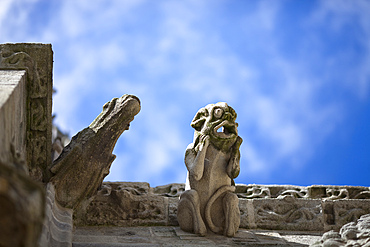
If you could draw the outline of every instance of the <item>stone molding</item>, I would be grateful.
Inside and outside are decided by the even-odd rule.
[[[329,200],[346,199],[370,199],[370,188],[361,186],[343,186],[321,185],[304,186],[284,185],[262,185],[250,184],[252,185],[237,184],[235,193],[237,194],[239,198],[251,199],[264,198],[281,198],[287,196],[291,196],[295,198],[312,199],[325,199]]]
[[[18,44],[0,44],[0,69],[13,70],[27,70],[26,91],[26,104],[27,108],[26,125],[26,147],[27,151],[26,155],[26,159],[29,169],[30,176],[35,180],[44,182],[48,180],[49,176],[47,167],[51,164],[51,148],[52,94],[52,79],[53,53],[50,44],[27,44],[22,43]]]
[[[38,246],[51,246],[68,247],[72,247],[73,217],[73,210],[61,207],[55,199],[55,189],[51,182],[46,185],[46,196],[45,217],[43,225],[38,244]]]
[[[250,229],[283,230],[318,231],[338,230],[344,225],[357,219],[361,216],[370,213],[370,198],[360,199],[350,199],[354,197],[368,195],[369,188],[357,186],[311,186],[307,187],[274,185],[242,185],[238,184],[236,192],[239,197],[239,206],[241,213],[241,222],[240,227]],[[165,225],[178,226],[176,214],[179,195],[184,191],[185,184],[177,183],[151,188],[148,183],[122,182],[104,182],[97,195],[75,210],[74,223],[79,226],[99,225],[124,226]],[[342,194],[347,194],[349,198],[334,198],[325,193],[316,193],[317,190],[324,191],[348,191]],[[258,187],[260,191],[254,190],[257,195],[270,194],[265,198],[258,198],[246,199],[246,196],[250,196],[253,189]],[[303,191],[309,191],[304,195],[310,195],[314,198],[308,196],[300,197],[296,195],[303,195]]]

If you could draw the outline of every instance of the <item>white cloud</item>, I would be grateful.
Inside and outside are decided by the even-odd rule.
[[[5,18],[7,18],[7,15],[10,8],[14,1],[15,0],[4,0],[0,2],[0,26],[2,26],[2,24]]]
[[[275,170],[290,167],[302,167],[317,147],[335,128],[344,115],[341,102],[327,102],[318,104],[317,99],[321,94],[322,88],[328,84],[326,76],[330,79],[335,71],[329,70],[325,76],[313,74],[304,59],[288,58],[279,49],[278,42],[288,42],[277,36],[279,12],[284,6],[280,1],[259,1],[250,13],[243,16],[241,23],[234,23],[239,29],[238,37],[221,36],[222,32],[208,23],[213,9],[208,3],[199,1],[167,1],[154,3],[143,1],[61,1],[50,21],[38,35],[47,43],[52,42],[55,53],[55,85],[57,92],[54,98],[54,110],[57,114],[56,123],[73,134],[90,124],[92,119],[81,118],[80,114],[92,111],[91,118],[95,117],[105,102],[124,93],[136,94],[142,100],[142,110],[132,124],[131,130],[124,134],[115,151],[118,156],[107,179],[118,180],[121,176],[128,180],[166,181],[166,171],[171,171],[174,178],[185,177],[183,160],[184,150],[192,136],[189,123],[196,110],[209,103],[226,101],[237,110],[240,131],[244,140],[242,147],[242,160],[245,164],[246,173],[256,175],[263,171],[266,178],[273,176]],[[368,2],[351,3],[322,1],[317,11],[307,22],[320,22],[333,12],[337,17],[332,22],[333,30],[343,28],[349,18],[356,19],[364,32],[362,43],[368,51],[357,68],[351,68],[356,76],[354,81],[341,82],[338,88],[349,82],[364,97],[369,94],[370,56]],[[12,1],[5,1],[0,9],[0,25],[11,5]],[[25,9],[18,24],[12,25],[21,28],[27,21],[29,10]],[[250,37],[249,41],[241,44],[241,48],[235,49],[230,40],[242,41],[244,35]],[[249,56],[252,49],[257,49],[264,58]],[[323,45],[317,41],[312,47]],[[218,2],[220,9],[225,6]],[[147,13],[153,14],[148,18]]]
[[[346,35],[352,35],[352,46],[347,53],[341,53],[332,59],[334,64],[338,60],[352,59],[354,52],[360,53],[356,48],[362,50],[361,54],[357,56],[355,61],[359,65],[352,67],[348,66],[346,69],[349,73],[351,77],[346,80],[342,80],[347,84],[346,86],[356,93],[359,98],[363,100],[369,96],[370,92],[370,66],[367,65],[370,63],[370,45],[369,41],[370,37],[370,2],[365,0],[349,1],[341,0],[335,1],[332,0],[328,1],[320,1],[320,5],[313,14],[311,20],[312,24],[321,25],[324,23],[329,27],[331,31],[337,34],[346,31],[350,26],[356,30],[355,32]]]
[[[148,82],[131,81],[131,84],[137,84],[133,88],[141,87],[143,105],[141,124],[137,123],[136,131],[144,133],[137,134],[135,138],[143,138],[138,149],[134,151],[136,160],[126,159],[126,162],[135,162],[140,169],[147,172],[131,173],[134,178],[149,180],[162,175],[183,157],[184,141],[174,126],[182,126],[181,118],[175,119],[176,111],[168,111],[167,102],[157,94],[161,91],[176,94],[187,91],[191,95],[203,95],[198,99],[192,98],[194,104],[205,104],[217,100],[227,101],[231,104],[247,105],[238,115],[245,114],[244,118],[256,127],[258,136],[271,151],[267,157],[265,150],[253,147],[254,140],[246,140],[246,146],[243,150],[251,173],[258,173],[263,169],[280,166],[283,160],[288,160],[292,157],[304,157],[319,140],[312,138],[312,128],[327,121],[332,115],[325,109],[316,109],[313,102],[317,89],[311,78],[303,74],[297,75],[297,71],[305,71],[294,61],[284,60],[280,55],[273,40],[270,41],[268,51],[276,59],[270,61],[270,65],[275,67],[278,86],[269,96],[263,92],[261,72],[250,68],[248,58],[243,62],[237,54],[227,53],[227,45],[221,40],[206,36],[195,23],[201,21],[202,9],[191,9],[192,4],[172,3],[164,5],[163,19],[159,23],[158,29],[163,36],[155,38],[143,36],[139,33],[132,33],[132,46],[127,50],[122,50],[116,41],[106,48],[111,52],[106,55],[104,45],[97,49],[86,44],[82,47],[78,45],[70,47],[71,54],[77,59],[76,73],[71,74],[69,80],[80,80],[72,86],[77,98],[88,97],[86,92],[81,95],[82,88],[95,87],[83,76],[92,73],[106,62],[105,68],[109,68],[109,64],[125,63],[132,58],[139,62],[138,66],[142,68],[144,77]],[[267,8],[265,2],[260,5],[256,15],[263,25],[266,37],[273,31],[278,5]],[[162,77],[173,70],[178,71],[177,80],[179,92],[175,92],[170,89],[172,82],[160,81]],[[321,114],[321,123],[315,123],[310,119],[317,116]],[[113,40],[123,38],[119,35],[113,35]],[[130,87],[128,83],[122,83],[121,88]],[[317,136],[325,136],[327,133],[320,132]],[[77,113],[70,111],[70,116]],[[174,101],[175,106],[181,102]],[[246,123],[240,123],[241,128]],[[178,56],[178,60],[172,58]],[[181,111],[178,106],[176,110]]]

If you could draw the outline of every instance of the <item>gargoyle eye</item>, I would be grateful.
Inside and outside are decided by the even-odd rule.
[[[219,118],[223,115],[223,110],[220,108],[218,108],[214,110],[214,117]]]

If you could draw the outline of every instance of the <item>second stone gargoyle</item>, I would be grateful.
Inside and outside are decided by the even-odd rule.
[[[233,108],[223,102],[215,104],[210,104],[205,107],[200,109],[190,124],[195,130],[193,143],[189,144],[186,150],[185,157],[185,163],[188,170],[188,175],[186,187],[186,191],[181,195],[178,207],[177,216],[180,228],[185,231],[193,232],[202,236],[206,234],[208,229],[217,234],[223,234],[229,237],[234,236],[239,227],[240,221],[240,213],[238,205],[238,197],[234,194],[235,186],[233,179],[239,175],[240,169],[240,153],[239,148],[242,142],[242,138],[238,136],[237,129],[238,124],[235,121],[237,115]]]
[[[71,141],[63,150],[60,156],[54,161],[50,170],[53,175],[50,181],[54,184],[56,193],[56,200],[63,206],[69,208],[75,208],[84,200],[94,195],[101,184],[105,176],[109,174],[110,167],[116,156],[112,153],[115,145],[120,135],[129,128],[130,123],[139,112],[141,107],[139,99],[135,96],[129,95],[123,95],[122,97],[113,99],[105,104],[101,113],[89,126],[78,133],[73,137]]]

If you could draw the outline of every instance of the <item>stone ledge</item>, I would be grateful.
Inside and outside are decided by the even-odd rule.
[[[290,186],[238,185],[236,192],[239,197],[239,205],[241,213],[241,227],[251,229],[285,230],[316,231],[339,230],[344,224],[356,220],[362,215],[370,213],[370,199],[342,199],[339,195],[346,195],[350,198],[360,195],[368,197],[369,187],[335,186],[312,186],[308,187]],[[78,226],[87,226],[91,225],[100,226],[146,226],[151,225],[174,226],[178,225],[176,214],[179,195],[184,191],[184,184],[172,184],[151,188],[148,183],[120,182],[105,182],[95,196],[74,211],[74,224]],[[262,191],[271,191],[268,197],[247,199],[245,198],[252,195],[250,188],[258,188]],[[343,191],[337,193],[335,198],[327,191]],[[311,193],[300,193],[303,191],[311,191]],[[255,189],[256,194],[262,194]]]
[[[229,238],[209,232],[206,237],[200,237],[196,235],[182,231],[179,227],[163,226],[153,226],[151,227],[78,227],[74,230],[73,243],[73,247],[102,246],[176,246],[239,246],[243,245],[252,246],[307,246],[320,240],[321,234],[319,233],[291,231],[276,231],[252,230],[240,229],[234,237]]]

